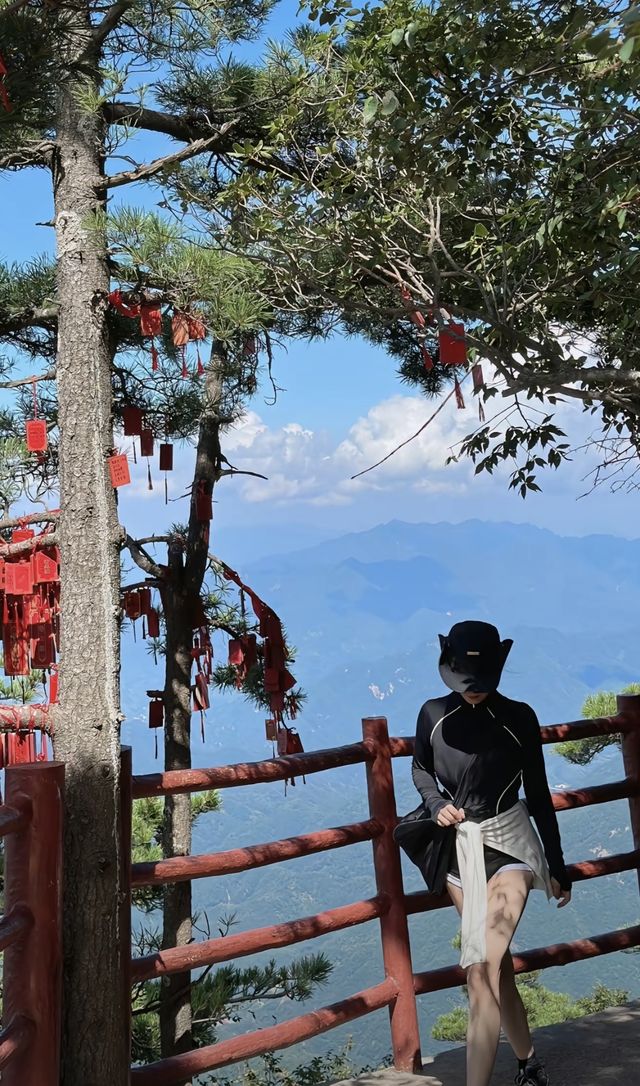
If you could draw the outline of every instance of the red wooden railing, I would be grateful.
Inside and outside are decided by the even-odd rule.
[[[5,880],[4,915],[0,921],[0,949],[4,950],[3,979],[3,1027],[0,1037],[0,1075],[3,1086],[58,1086],[60,1033],[62,960],[62,847],[64,766],[58,763],[14,765],[6,769],[6,804],[0,807],[0,834],[4,839]]]
[[[363,741],[343,747],[246,764],[142,776],[123,782],[123,793],[136,798],[159,796],[273,781],[359,763],[366,764],[370,819],[358,823],[230,851],[132,865],[132,885],[136,887],[227,874],[371,840],[377,892],[372,898],[285,923],[167,950],[132,960],[131,982],[192,970],[268,949],[286,946],[376,919],[380,922],[385,980],[340,1002],[258,1031],[132,1069],[132,1086],[176,1086],[199,1074],[313,1037],[385,1006],[389,1008],[394,1067],[401,1071],[417,1071],[422,1066],[415,995],[463,984],[465,975],[458,966],[413,973],[407,915],[451,905],[447,894],[437,897],[425,891],[404,895],[399,853],[391,835],[397,819],[391,759],[413,754],[412,738],[389,738],[386,718],[363,720]],[[554,795],[554,806],[559,811],[625,798],[629,800],[634,849],[628,853],[572,864],[569,869],[575,882],[637,868],[640,881],[640,697],[619,697],[617,716],[542,728],[544,744],[621,732],[625,780]],[[514,957],[516,972],[540,969],[640,945],[639,925],[579,940],[530,950]]]

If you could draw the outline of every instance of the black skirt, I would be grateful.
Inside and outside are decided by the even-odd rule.
[[[485,845],[484,848],[484,857],[487,882],[503,867],[510,864],[523,864],[522,860]],[[455,850],[448,869],[448,874],[460,880],[460,873]]]

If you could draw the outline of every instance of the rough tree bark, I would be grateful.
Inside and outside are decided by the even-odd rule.
[[[209,545],[209,526],[198,519],[196,505],[197,488],[204,485],[211,494],[220,477],[221,462],[220,438],[224,353],[222,347],[214,345],[206,371],[186,544],[177,542],[169,546],[169,574],[161,590],[166,629],[165,714],[165,768],[169,770],[189,768],[191,764],[191,689],[193,630],[208,561]],[[163,1057],[186,1051],[192,1047],[192,1014],[190,974],[179,974],[165,979],[161,987],[160,1004],[161,1047]],[[163,948],[186,945],[192,940],[192,896],[190,882],[166,887],[163,908]],[[166,800],[163,836],[163,854],[167,857],[191,854],[192,839],[191,801],[189,796],[175,796]]]
[[[62,630],[61,635],[60,703],[55,720],[55,756],[67,763],[65,828],[63,1064],[61,1086],[124,1086],[130,1080],[126,1025],[129,1009],[123,988],[118,903],[122,893],[119,848],[119,546],[120,538],[114,493],[109,481],[106,460],[112,446],[110,352],[106,325],[109,276],[104,248],[91,223],[105,206],[101,182],[104,133],[99,118],[81,107],[79,93],[100,84],[95,65],[85,55],[90,33],[87,4],[65,4],[60,11],[63,77],[58,90],[55,153],[53,166],[59,319],[57,366],[61,511],[60,520]]]

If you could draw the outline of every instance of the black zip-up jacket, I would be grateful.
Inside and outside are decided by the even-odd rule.
[[[570,889],[571,881],[565,867],[557,820],[549,789],[542,749],[539,724],[533,709],[527,704],[513,701],[496,692],[478,705],[469,705],[459,693],[427,701],[421,709],[418,717],[412,775],[416,787],[434,819],[442,808],[451,802],[465,771],[475,756],[475,763],[469,772],[465,788],[465,814],[476,819],[488,818],[515,805],[522,783],[528,809],[536,824],[544,849],[551,875],[557,879],[563,889]]]

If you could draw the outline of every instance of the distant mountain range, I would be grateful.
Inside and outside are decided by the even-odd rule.
[[[245,580],[280,614],[298,651],[294,672],[309,696],[298,724],[306,750],[354,741],[361,736],[360,719],[368,715],[387,715],[392,734],[412,734],[421,703],[442,689],[437,673],[437,636],[463,617],[490,620],[515,641],[502,686],[504,693],[532,703],[544,724],[577,718],[586,695],[598,689],[618,690],[639,678],[640,543],[609,536],[563,537],[529,526],[470,521],[459,525],[391,523],[257,561],[241,569]],[[375,891],[368,844],[275,867],[196,884],[197,906],[208,911],[212,926],[223,912],[236,911],[242,928],[291,919],[369,896]],[[206,816],[197,828],[197,849],[204,851],[256,843],[366,817],[366,791],[362,766],[313,776],[283,797],[282,785],[225,791],[223,813]],[[639,920],[636,874],[601,879],[577,887],[573,906],[558,914],[535,894],[518,934],[519,947],[574,938]],[[269,757],[262,717],[236,696],[214,697],[204,745],[194,741],[194,764],[207,765]],[[314,1005],[331,1002],[381,979],[378,926],[372,924],[311,943],[303,949],[326,950],[336,966],[327,990],[314,996]],[[626,802],[561,815],[561,829],[569,861],[631,848]],[[545,984],[581,995],[597,980],[640,993],[636,958],[615,954],[546,973]],[[124,697],[137,772],[154,768],[149,737],[137,722],[146,712],[145,688],[157,683],[140,645],[125,653]],[[427,968],[456,960],[449,941],[458,926],[450,910],[411,920],[415,968]],[[389,1050],[385,1015],[381,1013],[303,1047],[306,1054],[333,1047],[353,1031],[355,1063],[380,1062]],[[622,774],[618,751],[610,749],[588,768],[573,767],[549,751],[546,758],[553,787],[616,779]],[[439,1050],[429,1033],[436,1015],[456,1002],[455,992],[421,999],[423,1046],[428,1053]],[[395,765],[400,811],[416,805],[407,761]],[[300,1006],[267,1006],[256,1018],[262,1024],[301,1012]],[[421,886],[413,870],[406,872],[409,889]]]

